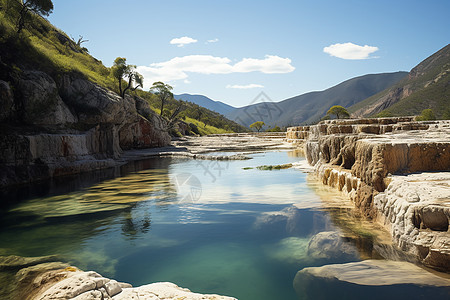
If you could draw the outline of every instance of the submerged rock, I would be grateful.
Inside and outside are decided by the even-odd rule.
[[[351,261],[359,258],[358,251],[350,242],[346,242],[342,236],[338,232],[332,231],[328,231],[326,232],[321,232],[315,235],[310,241],[308,247],[308,254],[315,259],[325,259],[328,261],[332,260],[337,261]]]
[[[0,271],[3,270],[15,270],[43,263],[52,262],[56,261],[58,257],[54,255],[37,257],[25,257],[13,255],[9,255],[11,256],[0,256]]]
[[[320,267],[315,267],[305,268],[298,272],[294,280],[294,287],[299,297],[303,299],[410,299],[448,299],[450,296],[450,280],[433,274],[411,263],[405,262],[377,260],[367,260],[365,261],[342,264],[327,265]]]

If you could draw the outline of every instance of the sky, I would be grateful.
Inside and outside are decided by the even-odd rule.
[[[89,42],[83,44],[91,54],[109,67],[116,57],[125,57],[144,77],[144,90],[148,90],[154,81],[162,81],[171,85],[175,94],[187,93],[200,94],[236,107],[241,107],[258,101],[258,95],[263,91],[271,101],[279,101],[308,92],[323,90],[354,77],[377,73],[407,71],[450,42],[450,0],[324,0],[270,1],[156,0],[53,0],[54,10],[48,19],[56,26],[77,40],[80,35]]]

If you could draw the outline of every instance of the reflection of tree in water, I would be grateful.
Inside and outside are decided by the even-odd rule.
[[[151,215],[149,211],[144,209],[144,210],[129,208],[124,212],[122,224],[122,234],[130,239],[134,239],[141,234],[147,233],[151,228]]]

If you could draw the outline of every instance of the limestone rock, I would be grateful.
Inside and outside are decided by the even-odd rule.
[[[389,230],[396,245],[433,268],[450,270],[450,243],[449,228],[450,220],[450,189],[448,184],[450,178],[446,175],[450,169],[450,121],[416,122],[413,117],[389,118],[334,120],[325,121],[313,126],[293,127],[288,129],[286,136],[287,140],[306,139],[304,145],[307,161],[314,166],[315,172],[323,183],[344,192],[354,203],[364,216],[380,222]]]
[[[77,121],[59,95],[55,81],[50,76],[43,72],[37,71],[24,71],[17,83],[17,86],[20,91],[20,96],[22,103],[22,111],[23,119],[27,124],[46,125],[53,125],[69,123],[73,123]]]
[[[70,277],[58,282],[53,286],[47,290],[40,296],[36,299],[42,300],[51,299],[70,299],[88,291],[96,290],[96,284],[92,277],[96,278],[96,274],[90,273],[78,272]]]
[[[379,212],[379,221],[385,224],[389,227],[394,240],[398,246],[417,255],[426,264],[438,269],[450,270],[450,235],[449,231],[450,209],[448,202],[450,198],[450,172],[441,172],[439,173],[420,173],[403,176],[392,176],[390,183],[385,191],[374,197],[374,205]]]
[[[135,120],[137,116],[136,106],[134,101],[129,95],[123,99],[119,96],[111,91],[84,79],[65,76],[62,83],[61,92],[63,100],[74,109],[78,117],[80,123],[97,125],[102,123],[119,124]]]
[[[165,121],[153,112],[147,102],[141,98],[128,96],[123,99],[113,92],[87,80],[73,75],[62,75],[57,84],[47,73],[32,70],[22,72],[19,78],[15,80],[13,88],[18,91],[13,100],[9,84],[3,81],[0,82],[0,91],[2,98],[0,105],[0,122],[7,120],[11,129],[0,138],[0,186],[23,183],[35,180],[47,179],[54,176],[66,175],[110,167],[121,163],[112,159],[119,159],[124,150],[166,146],[171,142]],[[15,100],[14,113],[11,116],[11,106]],[[25,128],[24,124],[40,126]]]
[[[368,260],[364,261],[344,264],[327,265],[320,267],[315,267],[305,268],[298,272],[294,280],[294,287],[299,297],[303,299],[390,299],[399,297],[402,299],[447,299],[450,295],[450,280],[433,274],[422,269],[413,264],[406,262],[375,260]]]
[[[97,290],[93,290],[81,294],[71,299],[76,300],[101,300],[105,299],[105,298],[101,291]],[[110,297],[106,296],[106,299],[110,299]]]
[[[109,296],[113,296],[121,292],[122,290],[122,289],[118,283],[118,282],[114,280],[111,280],[105,284],[104,287]]]
[[[337,261],[350,261],[358,259],[358,252],[355,247],[348,242],[345,242],[338,232],[332,231],[328,231],[326,232],[321,232],[315,235],[310,241],[308,248],[308,254],[315,259],[325,259],[328,261],[332,260]]]
[[[161,300],[165,299],[170,300],[180,299],[199,300],[236,300],[235,298],[217,295],[211,295],[194,293],[189,290],[185,288],[182,288],[172,283],[166,282],[161,282],[145,285],[140,287],[129,289],[125,289],[119,294],[113,297],[112,299],[117,300],[139,299],[148,300]]]
[[[0,80],[0,122],[2,122],[8,120],[13,115],[14,109],[14,100],[10,85],[6,82],[2,80]]]
[[[207,299],[214,300],[236,300],[235,298],[216,295],[210,295],[194,293],[187,289],[168,282],[150,284],[134,288],[130,285],[105,278],[95,272],[85,272],[79,271],[73,272],[62,270],[58,273],[52,273],[53,275],[63,279],[55,283],[32,298],[36,300],[66,299],[89,300],[105,299],[126,300],[134,299],[145,300],[174,300],[178,299],[203,300]]]

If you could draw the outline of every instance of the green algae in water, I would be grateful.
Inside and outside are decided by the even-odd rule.
[[[275,165],[264,165],[256,167],[259,170],[276,170],[287,169],[292,167],[292,165],[290,162],[289,164]]]

